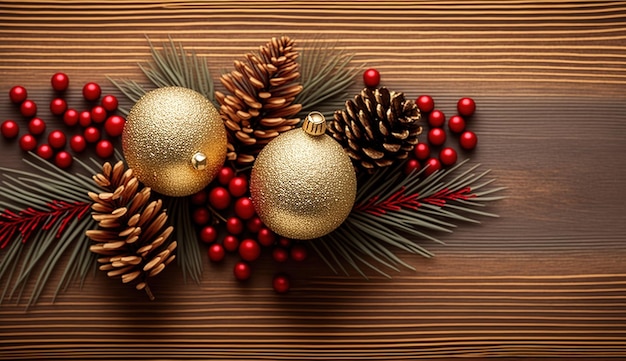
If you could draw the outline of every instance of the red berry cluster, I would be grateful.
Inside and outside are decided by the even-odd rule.
[[[227,252],[236,253],[240,256],[240,261],[236,263],[233,272],[236,279],[244,281],[250,278],[252,274],[250,263],[258,259],[261,255],[263,249],[271,249],[272,258],[275,262],[282,263],[290,259],[301,262],[307,258],[307,250],[303,245],[286,238],[278,236],[265,225],[258,216],[249,195],[249,187],[247,175],[237,174],[234,169],[224,165],[220,170],[215,180],[205,189],[193,195],[191,201],[194,207],[192,214],[193,221],[199,228],[199,237],[202,242],[209,244],[208,257],[212,262],[221,262],[225,257]],[[289,288],[289,280],[285,274],[275,275],[274,288],[279,293],[286,292]]]
[[[38,108],[35,102],[27,98],[27,91],[23,86],[15,85],[9,92],[9,98],[14,104],[18,105],[21,115],[28,120],[28,133],[22,135],[19,141],[20,148],[25,151],[35,151],[41,157],[48,160],[54,159],[54,163],[61,168],[67,168],[71,166],[73,157],[65,148],[67,143],[74,153],[80,153],[86,150],[88,143],[95,144],[95,153],[102,158],[107,158],[113,155],[114,147],[111,141],[102,137],[100,127],[96,126],[102,124],[107,135],[112,138],[119,137],[122,133],[125,122],[125,118],[114,114],[118,106],[118,99],[112,95],[107,95],[101,98],[101,88],[97,83],[91,82],[86,83],[82,90],[83,98],[90,102],[101,101],[89,109],[80,112],[69,107],[62,95],[69,87],[69,77],[63,73],[55,73],[51,79],[51,85],[57,96],[49,103],[50,111],[53,115],[61,118],[68,127],[73,127],[79,124],[83,127],[83,131],[68,138],[62,130],[53,130],[48,134],[47,143],[38,144],[37,138],[46,132],[46,123],[42,118],[36,117]],[[8,139],[17,137],[19,133],[19,124],[12,120],[7,120],[2,123],[1,130],[2,136]]]
[[[457,151],[451,147],[444,146],[448,137],[444,126],[446,122],[446,117],[443,111],[435,108],[435,104],[433,98],[428,95],[421,95],[416,99],[416,103],[422,114],[428,121],[429,129],[427,133],[427,143],[421,143],[417,144],[414,150],[414,157],[407,162],[405,168],[405,173],[409,173],[420,170],[423,167],[428,166],[424,172],[427,176],[440,169],[454,165],[457,161],[458,157]],[[457,114],[448,119],[448,130],[452,133],[458,136],[459,144],[461,148],[468,151],[474,149],[477,144],[477,137],[475,133],[466,129],[466,123],[473,115],[476,109],[476,104],[472,98],[465,97],[458,100],[457,105]],[[437,148],[441,147],[437,154]]]

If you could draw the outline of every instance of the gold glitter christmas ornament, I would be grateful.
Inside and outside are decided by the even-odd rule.
[[[224,163],[227,148],[227,138],[225,129],[219,113],[209,100],[196,91],[181,87],[162,87],[147,93],[130,109],[122,136],[122,145],[125,158],[139,180],[159,193],[171,196],[186,196],[201,190],[210,183]]]
[[[305,120],[301,129],[296,129],[283,133],[267,144],[259,154],[252,170],[250,182],[251,197],[256,210],[262,221],[277,234],[289,238],[305,240],[323,236],[333,231],[347,218],[354,204],[357,186],[356,176],[352,163],[340,144],[324,133],[326,124],[322,113],[312,112]]]

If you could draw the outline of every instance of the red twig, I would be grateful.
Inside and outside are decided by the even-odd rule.
[[[399,211],[403,209],[417,210],[421,205],[421,203],[425,203],[443,207],[447,202],[462,199],[467,199],[475,196],[471,191],[471,187],[466,187],[456,191],[452,191],[446,188],[442,189],[431,196],[422,199],[420,204],[419,193],[405,194],[406,190],[405,187],[401,187],[398,191],[394,193],[387,198],[382,200],[377,195],[366,201],[355,206],[353,211],[369,213],[378,216],[383,215],[390,211]]]
[[[442,189],[431,196],[422,199],[422,202],[442,207],[449,201],[452,201],[460,199],[465,200],[476,196],[471,193],[471,187],[466,187],[456,191],[452,191],[446,188]]]
[[[32,208],[25,209],[16,213],[6,209],[0,214],[0,248],[5,248],[8,244],[18,233],[21,234],[22,242],[25,243],[29,240],[35,230],[41,227],[42,230],[48,230],[60,220],[59,228],[55,237],[59,238],[73,219],[80,219],[90,210],[91,203],[77,202],[70,203],[63,201],[54,200],[47,204],[49,209],[44,211],[39,211]]]

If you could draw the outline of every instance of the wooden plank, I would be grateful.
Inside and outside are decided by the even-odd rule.
[[[447,115],[453,115],[457,98],[471,95],[479,106],[470,126],[479,136],[479,148],[468,156],[491,170],[508,197],[488,208],[501,216],[478,225],[463,225],[451,235],[440,235],[447,245],[423,244],[438,255],[432,259],[403,255],[418,270],[397,272],[392,279],[334,275],[317,257],[300,264],[291,263],[278,269],[266,257],[256,264],[252,281],[240,285],[231,275],[234,257],[223,264],[206,264],[201,284],[182,284],[182,274],[174,267],[160,276],[153,289],[158,299],[153,302],[100,273],[89,279],[83,288],[73,286],[53,303],[48,289],[39,304],[25,312],[23,304],[0,304],[0,359],[23,360],[56,359],[141,359],[310,360],[333,359],[390,360],[497,357],[502,360],[582,357],[596,360],[626,356],[626,193],[621,190],[626,181],[626,45],[626,4],[613,1],[427,1],[413,2],[393,1],[331,2],[311,1],[167,2],[135,1],[98,2],[41,0],[0,3],[0,99],[0,117],[24,122],[5,94],[15,84],[25,85],[52,129],[62,125],[47,112],[47,104],[54,96],[47,79],[56,71],[66,72],[72,80],[66,100],[76,108],[88,107],[79,94],[83,82],[98,81],[107,93],[116,92],[105,77],[142,79],[136,64],[150,58],[144,34],[159,43],[171,37],[206,57],[215,78],[236,59],[276,35],[291,34],[302,47],[318,39],[355,53],[355,60],[380,69],[384,86],[405,92],[411,99],[428,92]],[[25,168],[17,142],[1,140],[0,166]],[[294,283],[291,293],[280,297],[271,290],[270,281],[276,271],[288,269]]]

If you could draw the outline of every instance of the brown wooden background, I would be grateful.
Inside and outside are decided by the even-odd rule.
[[[159,299],[153,302],[98,273],[83,288],[73,287],[51,305],[49,293],[30,312],[10,303],[0,306],[0,359],[23,360],[62,359],[111,359],[403,360],[427,358],[534,357],[626,357],[626,93],[626,3],[617,1],[363,1],[355,2],[333,1],[170,1],[41,1],[0,2],[0,113],[3,120],[17,115],[6,94],[14,84],[24,84],[43,109],[52,96],[48,81],[53,72],[64,71],[71,77],[69,102],[79,108],[82,83],[96,80],[109,92],[114,91],[104,76],[141,78],[136,64],[149,58],[145,34],[159,42],[170,36],[207,57],[214,75],[231,67],[232,61],[276,35],[288,34],[304,44],[317,37],[355,53],[357,60],[381,70],[384,85],[415,98],[424,92],[434,96],[440,109],[452,116],[457,98],[470,95],[478,102],[478,113],[469,126],[479,135],[479,147],[471,157],[493,171],[509,197],[489,208],[502,218],[486,219],[480,226],[464,226],[445,238],[446,246],[423,243],[438,255],[429,261],[413,255],[403,257],[418,269],[396,274],[393,280],[335,276],[316,258],[291,271],[294,289],[286,296],[276,296],[268,285],[275,270],[270,262],[257,263],[251,283],[242,286],[231,278],[233,258],[221,265],[206,265],[203,283],[182,285],[182,275],[172,268],[153,288]],[[1,142],[1,166],[23,167],[17,143]]]

